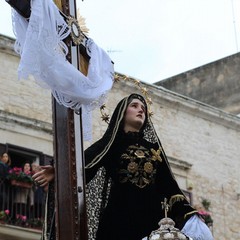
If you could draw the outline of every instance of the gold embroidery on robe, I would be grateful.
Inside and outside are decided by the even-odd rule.
[[[157,151],[153,149],[149,150],[145,148],[142,146],[130,145],[124,154],[121,155],[121,160],[120,164],[119,177],[120,183],[124,183],[129,182],[135,185],[140,188],[143,188],[152,183],[154,183],[156,174],[157,161],[161,162],[162,160],[160,156],[161,151],[159,148]]]
[[[151,151],[153,155],[152,160],[156,160],[155,161],[157,160],[161,162],[162,162],[162,159],[160,155],[161,151],[161,149],[159,149],[156,151],[153,149],[151,149]]]

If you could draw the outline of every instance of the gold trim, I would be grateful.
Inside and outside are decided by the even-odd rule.
[[[101,115],[102,121],[105,121],[108,125],[110,120],[110,115],[104,112],[105,107],[106,109],[106,104],[103,104],[100,108]]]
[[[194,211],[190,211],[192,212],[187,213],[184,215],[184,219],[189,215],[194,214],[192,213],[197,213],[199,211],[195,210]]]
[[[119,127],[120,123],[124,116],[124,109],[126,109],[127,103],[127,97],[124,102],[123,100],[122,106],[119,107],[119,112],[117,118],[118,123],[116,124],[114,128],[113,133],[109,142],[108,145],[106,145],[105,149],[101,152],[87,165],[86,164],[86,168],[90,168],[96,165],[104,156],[107,153],[111,146],[115,138],[117,131]]]
[[[121,81],[121,80],[126,81],[132,82],[133,84],[139,88],[146,101],[148,110],[148,116],[151,117],[153,116],[153,112],[151,111],[151,107],[152,101],[150,97],[149,98],[149,93],[146,87],[143,87],[140,82],[140,81],[133,78],[129,77],[125,75],[120,76],[119,74],[115,74],[114,77],[114,83],[117,83]],[[110,115],[106,114],[104,111],[106,107],[106,104],[104,104],[100,107],[100,111],[102,120],[109,124]]]
[[[89,30],[86,25],[85,18],[81,16],[79,8],[78,7],[77,14],[77,20],[79,24],[81,31],[83,34],[88,35],[89,31]]]
[[[175,204],[177,202],[181,201],[186,200],[185,196],[181,194],[177,194],[172,196],[171,197],[169,201],[170,208],[171,206],[172,208],[173,204]]]

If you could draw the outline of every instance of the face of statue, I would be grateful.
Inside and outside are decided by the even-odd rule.
[[[124,120],[124,131],[126,132],[131,131],[136,132],[140,131],[140,130],[143,125],[145,121],[146,115],[146,109],[143,103],[143,102],[138,99],[133,99],[129,104],[126,110]]]
[[[2,155],[2,159],[1,159],[3,163],[8,164],[9,158],[7,153],[5,153]]]

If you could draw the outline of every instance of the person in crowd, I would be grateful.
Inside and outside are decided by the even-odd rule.
[[[10,203],[10,190],[11,188],[8,180],[7,177],[8,176],[11,164],[11,159],[8,153],[6,152],[5,152],[1,154],[0,159],[0,210],[4,210],[7,209]]]
[[[10,169],[11,163],[11,159],[8,153],[6,152],[5,152],[1,154],[0,159],[0,177],[3,181],[4,180],[7,178],[8,173]]]
[[[25,162],[22,168],[22,170],[26,177],[29,178],[29,186],[20,185],[15,187],[15,196],[14,200],[15,210],[15,216],[16,218],[20,217],[24,217],[27,219],[31,217],[30,209],[31,209],[34,203],[34,197],[33,186],[31,183],[32,178],[31,173],[31,163],[29,162]]]
[[[11,165],[11,159],[8,153],[6,152],[5,152],[1,154],[1,162],[8,166],[9,168]]]
[[[138,94],[132,94],[121,100],[115,109],[108,127],[103,137],[85,150],[85,168],[87,188],[87,199],[89,239],[103,240],[140,240],[149,236],[152,231],[157,229],[159,220],[164,218],[164,212],[162,208],[162,203],[166,198],[169,207],[168,217],[172,218],[176,223],[175,227],[181,229],[184,234],[194,240],[214,240],[209,229],[199,217],[197,211],[192,207],[179,187],[173,174],[159,138],[157,135],[148,113],[148,107],[144,98]],[[38,182],[43,185],[54,178],[53,171],[50,177],[44,172],[36,174],[32,177]],[[46,231],[54,231],[50,227]]]

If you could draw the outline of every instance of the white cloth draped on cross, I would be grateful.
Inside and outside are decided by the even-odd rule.
[[[67,47],[63,41],[70,33],[69,27],[59,12],[57,7],[52,0],[35,0],[31,2],[31,15],[28,21],[17,13],[15,10],[12,10],[13,30],[16,36],[15,51],[21,55],[18,71],[18,75],[19,79],[27,79],[32,75],[38,84],[45,88],[51,89],[53,95],[58,103],[78,111],[82,106],[83,116],[83,125],[84,139],[88,141],[91,137],[91,122],[89,118],[91,110],[102,105],[105,100],[106,95],[111,88],[113,83],[114,71],[113,65],[109,57],[106,52],[96,45],[93,40],[89,38],[86,43],[86,48],[90,57],[88,72],[88,76],[83,75],[80,71],[66,60],[66,56],[68,52]]]

